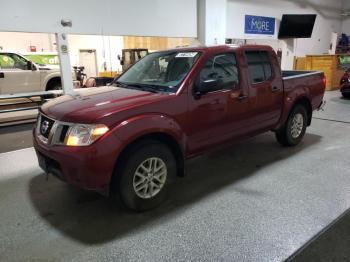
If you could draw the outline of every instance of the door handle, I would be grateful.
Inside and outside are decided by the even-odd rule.
[[[237,99],[237,100],[241,101],[246,99],[249,97],[246,95],[242,95],[242,94],[238,96]]]
[[[273,87],[272,88],[272,92],[276,92],[280,90],[280,88],[276,86],[275,86]]]
[[[209,103],[211,104],[209,105],[216,105],[220,103],[220,100],[219,99],[215,99]]]
[[[2,72],[0,72],[0,78],[4,78],[4,73]]]

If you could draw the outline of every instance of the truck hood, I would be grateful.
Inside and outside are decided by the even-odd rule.
[[[51,70],[60,71],[60,69],[59,65],[40,65],[36,64],[36,66],[37,66],[39,70]]]
[[[91,124],[89,123],[104,123],[103,118],[116,114],[122,111],[154,102],[159,100],[163,100],[167,95],[154,93],[138,90],[122,88],[111,86],[104,86],[106,87],[90,88],[85,88],[75,92],[74,94],[61,96],[46,103],[41,107],[41,111],[50,118],[66,122]]]

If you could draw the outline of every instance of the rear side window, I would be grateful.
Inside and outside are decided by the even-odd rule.
[[[247,58],[249,76],[252,84],[254,84],[262,82],[269,80],[272,76],[272,68],[268,52],[266,51],[247,51],[246,54],[246,60]]]
[[[0,68],[5,69],[11,69],[15,68],[15,63],[14,59],[9,56],[10,55],[4,54],[0,54]]]
[[[217,90],[223,89],[230,88],[234,85],[239,83],[239,73],[236,58],[234,53],[226,53],[224,54],[220,54],[213,57],[208,60],[205,65],[200,72],[200,81],[205,81],[211,79],[220,80],[221,83]]]

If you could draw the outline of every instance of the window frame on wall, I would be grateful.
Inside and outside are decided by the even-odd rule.
[[[201,80],[200,81],[202,71],[205,69],[206,65],[209,61],[212,61],[212,66],[215,62],[215,59],[218,57],[226,55],[230,55],[233,56],[234,60],[235,61],[231,64],[236,68],[237,74],[237,82],[235,82],[233,81],[231,85],[230,82],[227,82],[227,84],[223,84],[222,87],[221,87],[214,91],[208,92],[208,94],[217,92],[221,92],[235,89],[239,88],[241,80],[240,69],[239,64],[237,60],[237,56],[236,52],[228,51],[229,52],[224,52],[215,54],[206,59],[203,66],[201,67],[197,76],[197,81],[195,82],[199,83]]]
[[[274,73],[272,64],[270,54],[267,50],[246,50],[244,53],[248,70],[248,72],[249,80],[252,86],[271,81],[274,77]],[[263,74],[264,75],[262,81],[257,81],[255,82],[251,74],[250,66],[259,66],[259,64],[262,68]],[[249,61],[248,55],[246,54],[254,54],[252,53],[258,54],[259,59],[256,61]],[[270,72],[270,73],[267,78],[266,68],[267,64],[269,66]]]

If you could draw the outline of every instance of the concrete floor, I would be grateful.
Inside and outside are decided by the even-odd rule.
[[[32,147],[33,146],[32,137],[32,131],[34,124],[35,123],[26,123],[28,124],[23,124],[4,127],[0,127],[0,153],[8,152],[20,149]]]
[[[338,92],[327,93],[328,104],[325,112],[318,112],[301,145],[294,148],[282,148],[276,142],[271,132],[240,143],[215,154],[203,156],[190,161],[188,177],[178,180],[173,189],[171,198],[159,208],[145,213],[138,214],[122,211],[110,200],[93,193],[80,191],[65,184],[52,177],[47,181],[39,168],[32,148],[0,154],[0,261],[29,261],[33,260],[76,261],[96,260],[103,261],[204,261],[282,261],[286,259],[301,261],[337,261],[349,259],[348,243],[349,217],[347,211],[350,206],[350,157],[350,101],[341,99]],[[330,248],[338,242],[329,243],[329,240],[337,240],[345,249]],[[0,148],[7,143],[0,133]],[[340,239],[339,232],[348,238]],[[328,252],[324,255],[324,246]]]

